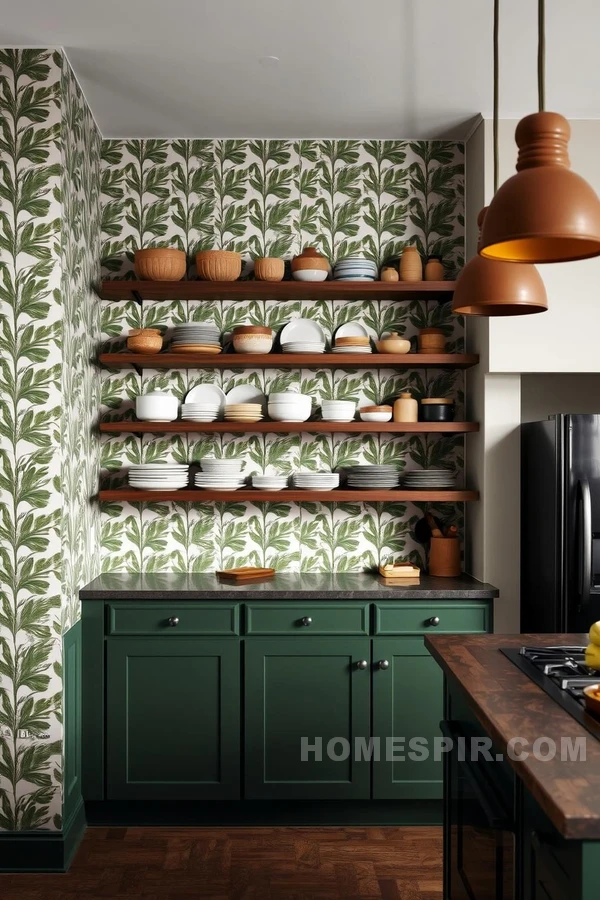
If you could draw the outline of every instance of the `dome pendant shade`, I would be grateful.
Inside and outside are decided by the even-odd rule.
[[[600,200],[591,186],[582,178],[571,170],[568,156],[569,124],[564,117],[556,113],[540,112],[526,117],[519,122],[515,135],[519,151],[516,174],[506,181],[496,193],[489,207],[482,230],[479,253],[488,259],[516,263],[545,263],[571,261],[600,255]]]

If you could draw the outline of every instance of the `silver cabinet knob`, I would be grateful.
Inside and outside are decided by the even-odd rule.
[[[433,616],[427,621],[427,625],[434,627],[438,626],[440,623],[440,618],[437,616]]]
[[[305,616],[300,620],[302,625],[305,626],[310,626],[312,623],[312,618],[309,616]]]
[[[363,670],[367,669],[368,665],[368,661],[363,659],[364,660],[359,660],[356,664],[356,668],[362,670]]]
[[[180,619],[176,616],[172,616],[167,620],[167,624],[171,627],[175,627],[176,626],[180,623]]]
[[[377,668],[381,670],[387,670],[389,667],[389,661],[385,659],[384,659],[377,662]]]

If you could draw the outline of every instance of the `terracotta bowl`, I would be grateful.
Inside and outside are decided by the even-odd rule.
[[[240,277],[242,266],[242,261],[241,254],[233,251],[215,250],[197,252],[196,259],[196,265],[198,277],[203,280],[212,281],[235,281]]]
[[[185,251],[171,248],[150,248],[137,250],[135,254],[134,269],[138,280],[163,281],[178,281],[185,275],[187,263]]]
[[[285,268],[284,260],[279,258],[271,258],[256,258],[255,263],[254,271],[256,280],[268,282],[278,282],[282,280],[284,276]]]

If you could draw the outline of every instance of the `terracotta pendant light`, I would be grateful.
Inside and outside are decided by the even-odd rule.
[[[568,154],[569,124],[562,115],[544,111],[545,0],[538,0],[538,78],[539,112],[521,119],[514,135],[519,149],[516,174],[507,180],[497,192],[486,216],[481,236],[480,252],[483,257],[517,263],[545,263],[571,261],[600,255],[600,200],[594,190],[582,177],[571,171]]]
[[[475,255],[465,266],[457,279],[452,304],[452,311],[459,315],[488,317],[530,314],[547,311],[547,298],[544,284],[536,268],[531,265],[516,265]],[[499,59],[499,0],[494,1],[494,111],[493,115],[494,135],[494,192],[498,190],[498,141]],[[481,238],[482,224],[487,214],[488,206],[479,212],[478,223]]]

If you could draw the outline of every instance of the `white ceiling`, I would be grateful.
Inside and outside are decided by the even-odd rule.
[[[64,46],[104,136],[235,137],[399,137],[412,138],[465,137],[475,115],[492,116],[492,0],[96,0],[0,0],[0,46]],[[596,0],[547,0],[547,106],[574,118],[600,118],[600,2]],[[501,0],[501,118],[515,118],[536,109],[536,0]],[[263,66],[258,60],[275,54],[281,61],[275,66]]]

